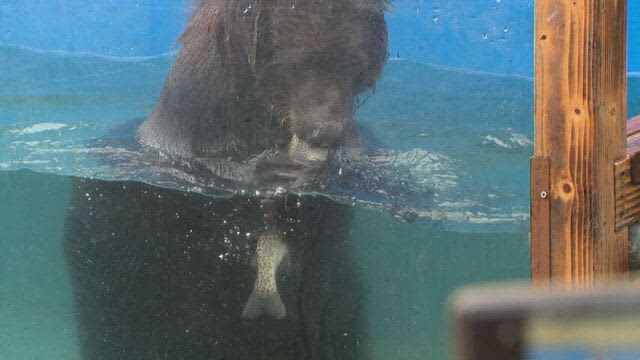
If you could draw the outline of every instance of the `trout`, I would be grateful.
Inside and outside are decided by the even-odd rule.
[[[263,316],[271,317],[277,319],[283,319],[286,315],[286,309],[277,289],[276,279],[276,275],[278,268],[288,251],[287,246],[281,235],[274,232],[268,232],[259,236],[256,249],[256,257],[257,275],[253,290],[246,304],[242,313],[242,318],[253,319]]]

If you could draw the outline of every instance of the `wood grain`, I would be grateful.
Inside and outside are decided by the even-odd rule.
[[[630,160],[630,170],[631,182],[634,184],[640,184],[640,116],[635,116],[627,121],[626,127],[627,131],[627,154]]]
[[[531,211],[531,217],[530,219],[532,232],[538,235],[535,242],[531,243],[531,267],[532,279],[536,285],[548,285],[551,275],[550,252],[550,237],[549,216],[550,212],[549,189],[549,158],[543,157],[534,157],[531,161],[530,201]]]
[[[615,167],[615,209],[616,229],[620,230],[625,227],[640,220],[640,115],[630,119],[626,122],[627,150],[627,156],[624,160],[616,162]]]
[[[591,286],[597,278],[606,280],[626,270],[627,230],[615,231],[614,163],[626,157],[626,131],[625,127],[626,99],[626,0],[536,0],[535,8],[535,157],[549,157],[550,207],[550,239],[551,276],[554,281],[575,286]],[[532,226],[532,247],[540,240],[540,235]],[[534,278],[546,275],[533,273]]]
[[[615,183],[615,209],[616,229],[620,230],[640,219],[640,184],[634,184],[631,178],[631,162],[629,156],[622,161],[616,162],[615,167],[616,180]]]
[[[627,137],[630,137],[636,134],[640,133],[640,115],[639,115],[629,119],[626,123],[626,131]]]

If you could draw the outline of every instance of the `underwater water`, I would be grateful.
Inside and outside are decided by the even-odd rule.
[[[442,359],[446,351],[447,330],[444,309],[447,296],[456,286],[473,282],[527,277],[529,271],[526,229],[502,232],[464,232],[448,231],[439,226],[427,223],[406,224],[378,211],[357,207],[348,233],[349,247],[364,289],[363,307],[369,326],[366,344],[371,359]],[[0,239],[4,251],[0,257],[2,276],[0,321],[3,325],[0,335],[0,349],[4,357],[10,359],[80,359],[78,335],[74,322],[78,312],[74,309],[73,293],[64,254],[64,218],[71,199],[72,181],[69,177],[23,171],[0,172],[0,194],[2,227]]]
[[[528,78],[469,72],[391,59],[375,91],[356,113],[357,120],[370,136],[372,148],[384,149],[396,171],[421,190],[421,198],[409,205],[424,217],[409,223],[397,219],[382,207],[368,206],[366,202],[330,205],[349,213],[349,223],[330,230],[345,238],[342,246],[304,255],[322,257],[315,266],[338,280],[345,268],[358,281],[357,287],[335,287],[326,303],[335,306],[349,300],[366,329],[357,344],[361,357],[375,359],[443,359],[447,353],[446,298],[455,287],[470,282],[528,278],[529,274],[528,229],[528,160],[532,152],[532,117],[533,83]],[[126,187],[141,196],[149,192],[174,201],[184,195],[191,200],[177,205],[193,217],[182,217],[174,231],[186,233],[175,241],[184,246],[187,257],[190,230],[211,230],[205,224],[218,218],[193,205],[221,201],[201,193],[202,188],[179,175],[167,182],[154,173],[123,170],[103,161],[101,154],[127,159],[127,148],[119,151],[97,141],[131,129],[127,124],[148,114],[154,104],[173,56],[124,59],[28,50],[12,47],[0,47],[0,65],[13,71],[0,71],[0,76],[0,156],[0,312],[0,359],[79,359],[87,342],[86,321],[115,326],[103,318],[85,320],[87,308],[108,318],[109,312],[102,313],[77,299],[102,301],[112,309],[134,306],[133,302],[109,303],[111,298],[94,298],[72,287],[73,280],[90,287],[112,275],[126,284],[125,268],[139,270],[141,279],[156,266],[152,249],[131,257],[103,259],[118,252],[102,241],[121,229],[142,229],[138,241],[153,232],[157,242],[164,237],[159,227],[168,215],[136,209],[136,201],[128,204],[114,188]],[[219,256],[232,258],[215,273],[223,274],[226,269],[251,269],[246,253],[235,248],[223,253],[205,247],[206,237],[195,245],[213,253],[211,265]],[[69,232],[89,230],[87,252],[96,242],[100,248],[86,257],[73,257],[82,245],[68,243]],[[629,77],[629,114],[640,114],[640,78]],[[141,223],[121,224],[105,208],[125,215],[131,212]],[[233,293],[247,290],[242,275],[237,282],[224,283],[223,289]],[[322,262],[324,253],[349,257],[339,266]],[[200,289],[200,282],[193,286],[172,283],[170,289]],[[228,318],[238,316],[237,304],[229,302]],[[177,291],[182,305],[197,301]],[[206,334],[206,327],[193,318],[190,324]],[[126,341],[105,333],[104,342]],[[344,295],[356,291],[361,296],[354,301]],[[163,352],[144,354],[150,358],[162,358]],[[123,295],[137,294],[134,283]],[[181,272],[187,264],[169,264]],[[190,284],[188,272],[178,279]],[[187,339],[181,344],[202,345]],[[155,352],[157,344],[145,337]],[[138,321],[153,323],[151,319],[143,318]],[[75,211],[87,217],[73,217]],[[170,286],[159,282],[156,287]]]

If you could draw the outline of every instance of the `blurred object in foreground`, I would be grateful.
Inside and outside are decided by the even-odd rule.
[[[553,290],[514,285],[499,285],[467,287],[457,292],[451,299],[450,308],[454,360],[521,360],[560,359],[564,360],[601,359],[640,359],[640,286],[626,283],[586,290]]]

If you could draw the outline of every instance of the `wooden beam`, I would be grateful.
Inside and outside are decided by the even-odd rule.
[[[535,158],[549,158],[549,234],[542,234],[540,227],[532,226],[532,248],[539,246],[538,242],[550,238],[550,275],[533,271],[532,277],[538,280],[549,276],[556,282],[580,286],[591,286],[596,279],[607,280],[627,270],[627,229],[615,230],[614,163],[626,157],[625,125],[626,105],[626,0],[536,0],[535,8]]]
[[[616,229],[620,229],[640,221],[640,116],[637,116],[627,121],[626,126],[627,146],[626,150],[627,154],[626,158],[615,163],[615,193]]]
[[[626,130],[627,128],[627,154],[631,162],[630,167],[630,173],[633,184],[640,185],[640,114],[630,119],[627,123]]]
[[[537,235],[536,241],[532,242],[531,247],[531,272],[535,275],[532,280],[537,285],[548,285],[551,277],[550,228],[550,203],[548,191],[549,191],[549,159],[545,157],[537,157],[532,159],[530,171],[531,175],[530,188],[531,220],[531,232]]]

